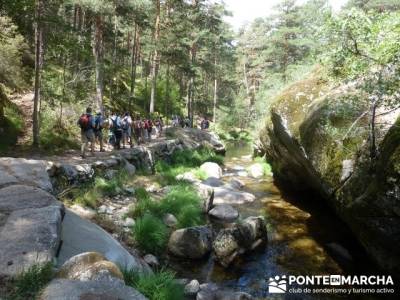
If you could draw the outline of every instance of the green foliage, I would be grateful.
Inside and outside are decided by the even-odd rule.
[[[79,204],[83,206],[87,206],[95,209],[98,205],[98,201],[100,200],[101,195],[98,191],[94,189],[90,189],[89,191],[83,192],[84,193],[76,198],[75,198],[74,202]]]
[[[133,210],[128,213],[129,216],[134,217],[142,217],[147,214],[151,214],[161,220],[165,214],[169,213],[175,215],[178,221],[178,227],[181,228],[204,224],[204,219],[202,215],[201,204],[201,200],[193,187],[188,184],[182,183],[171,187],[171,189],[165,197],[158,201],[154,200],[149,197],[143,198],[136,204]]]
[[[147,213],[145,213],[142,217],[137,219],[133,228],[133,235],[138,245],[141,250],[147,253],[152,253],[157,254],[161,253],[164,249],[166,245],[168,238],[168,230],[166,226],[159,218]]]
[[[182,174],[191,170],[198,179],[204,179],[206,174],[197,168],[199,166],[205,162],[214,162],[219,164],[223,164],[223,157],[219,155],[215,154],[215,152],[206,148],[203,148],[199,150],[183,150],[174,152],[174,153],[168,162],[164,161],[158,161],[155,166],[156,172],[161,175],[159,179],[162,185],[172,185],[180,183],[176,179],[176,175]]]
[[[16,144],[18,137],[22,132],[23,128],[23,117],[21,113],[17,107],[10,103],[4,108],[5,118],[3,124],[0,124],[0,153],[5,153],[8,149]]]
[[[3,83],[8,87],[19,90],[25,88],[29,79],[26,68],[23,64],[22,58],[24,55],[29,56],[28,51],[29,48],[22,35],[18,33],[18,28],[9,17],[5,16],[0,13],[0,84]]]
[[[261,164],[263,168],[264,177],[265,176],[272,176],[272,169],[271,165],[266,162],[265,157],[256,157],[255,156],[254,161]]]
[[[79,185],[79,186],[73,189],[63,196],[63,200],[67,201],[71,201],[86,206],[93,208],[97,208],[100,199],[105,196],[114,196],[121,192],[123,187],[130,178],[124,170],[119,170],[115,176],[110,179],[106,179],[100,176],[97,177],[92,181],[86,184]],[[140,194],[140,188],[139,191]]]
[[[339,79],[348,78],[355,78],[369,71],[373,65],[385,65],[394,62],[397,58],[400,47],[399,37],[400,35],[400,12],[377,13],[372,11],[367,12],[353,8],[337,16],[332,16],[326,26],[326,36],[329,42],[328,49],[331,49],[326,54],[325,59],[330,71],[331,75]]]
[[[75,124],[75,120],[70,119],[63,121],[59,119],[56,115],[54,111],[47,107],[41,115],[41,124],[40,145],[42,149],[49,153],[56,154],[61,153],[66,150],[75,149],[80,148],[78,143],[79,137],[78,128]]]
[[[10,298],[13,299],[18,300],[35,299],[39,291],[52,279],[53,275],[53,268],[51,262],[43,265],[34,265],[24,272],[22,274],[18,275],[13,284],[14,289]]]
[[[149,299],[152,300],[179,300],[184,299],[183,290],[183,286],[176,283],[175,279],[175,275],[173,272],[163,269],[158,271],[151,274],[139,274],[132,270],[121,269],[124,276],[125,283],[130,286],[136,289]]]

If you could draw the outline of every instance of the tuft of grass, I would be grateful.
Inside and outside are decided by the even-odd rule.
[[[98,200],[100,199],[101,195],[96,189],[90,189],[89,191],[83,192],[84,193],[76,198],[75,198],[74,202],[80,204],[80,205],[90,207],[94,209],[97,208],[98,204]]]
[[[10,298],[15,300],[24,299],[35,299],[40,290],[53,278],[53,269],[51,263],[47,263],[45,264],[40,264],[34,265],[24,272],[16,277],[13,284],[14,289]]]
[[[166,245],[168,238],[168,230],[165,224],[158,218],[150,214],[146,213],[143,217],[137,219],[134,227],[133,228],[133,236],[139,247],[143,252],[158,254],[162,252]]]
[[[93,208],[97,208],[100,199],[105,196],[112,196],[116,195],[121,192],[122,188],[129,178],[125,171],[121,170],[115,175],[115,177],[109,180],[101,177],[97,177],[92,181],[88,183],[79,186],[73,189],[68,193],[62,197],[62,201],[69,201]]]
[[[202,211],[199,206],[195,205],[187,205],[182,207],[181,211],[178,213],[176,217],[178,221],[177,227],[179,228],[183,228],[195,226],[199,225],[204,224],[204,219],[202,213]]]
[[[223,157],[214,153],[213,151],[207,148],[203,148],[196,150],[186,150],[176,151],[171,157],[168,161],[161,161],[157,162],[155,168],[156,172],[160,174],[159,180],[161,185],[174,185],[180,183],[176,180],[176,176],[183,173],[194,170],[195,175],[200,179],[206,178],[205,173],[197,169],[199,166],[205,162],[214,162],[219,164],[223,164]]]
[[[144,216],[146,214],[150,214],[160,219],[162,218],[164,214],[169,213],[175,215],[178,221],[178,227],[180,228],[204,224],[204,219],[202,215],[201,204],[201,200],[193,187],[185,183],[180,183],[180,184],[173,186],[170,192],[163,198],[159,201],[155,201],[149,197],[143,198],[136,204],[132,211],[128,213],[129,216],[135,218]]]
[[[124,277],[125,283],[130,286],[136,289],[140,292],[146,297],[151,300],[184,300],[183,286],[179,284],[175,281],[175,274],[169,270],[161,269],[160,271],[150,274],[139,274],[131,270],[122,270]]]
[[[160,216],[161,212],[159,210],[159,204],[149,197],[139,200],[137,203],[128,213],[127,215],[130,217],[135,218],[144,216],[147,213],[154,214],[158,216]]]
[[[147,192],[145,188],[141,187],[140,187],[136,189],[135,190],[135,196],[138,201],[145,200],[150,198],[150,194]]]

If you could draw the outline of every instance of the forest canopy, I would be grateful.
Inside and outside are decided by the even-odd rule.
[[[230,13],[223,1],[185,0],[112,0],[20,0],[22,1],[0,1],[0,123],[6,123],[10,95],[34,89],[36,105],[33,116],[34,129],[33,142],[39,145],[40,139],[39,131],[59,126],[63,129],[87,105],[107,113],[116,110],[145,115],[158,114],[170,119],[173,114],[187,116],[194,122],[197,116],[208,116],[222,129],[236,128],[245,129],[258,128],[276,95],[292,82],[303,78],[318,66],[331,84],[360,77],[372,70],[387,65],[397,66],[399,62],[400,36],[399,5],[396,0],[350,0],[340,12],[333,12],[327,0],[310,0],[301,3],[294,0],[281,0],[269,16],[257,19],[235,32],[225,20]]]

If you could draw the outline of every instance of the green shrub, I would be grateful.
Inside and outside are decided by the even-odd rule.
[[[17,106],[13,104],[8,104],[4,109],[5,118],[4,122],[0,124],[0,153],[5,153],[9,148],[9,147],[13,146],[17,143],[18,137],[22,132],[24,124],[23,122],[24,118],[22,114],[19,110]]]
[[[184,299],[183,286],[178,284],[174,279],[175,275],[173,272],[166,270],[161,270],[152,274],[139,274],[131,270],[122,270],[124,278],[126,284],[135,288],[150,300],[179,300]]]
[[[51,263],[41,265],[37,264],[32,266],[27,270],[21,274],[15,279],[14,284],[14,289],[11,299],[34,299],[40,290],[52,279],[53,275],[53,271]]]
[[[66,150],[75,149],[79,149],[79,129],[76,125],[76,121],[68,120],[59,121],[59,117],[51,107],[46,107],[41,115],[40,147],[44,150],[49,153],[61,153]]]
[[[263,169],[264,176],[272,176],[272,167],[266,162],[265,158],[261,157],[256,157],[255,156],[254,161],[262,165]]]
[[[158,218],[150,214],[146,213],[143,217],[137,219],[134,227],[133,228],[133,235],[140,249],[145,252],[157,254],[161,252],[165,247],[167,242],[168,236],[168,230],[165,224]]]

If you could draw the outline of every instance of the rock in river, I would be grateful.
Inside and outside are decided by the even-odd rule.
[[[225,187],[218,187],[214,188],[214,199],[213,203],[216,204],[242,204],[250,202],[252,202],[255,200],[255,196],[253,194],[245,192],[239,191],[235,191],[229,188]]]
[[[213,249],[216,255],[217,260],[224,266],[226,267],[240,254],[253,249],[262,243],[262,242],[267,240],[266,224],[262,217],[249,217],[231,228],[222,229],[215,238],[213,245]]]
[[[216,163],[212,162],[205,162],[200,166],[200,170],[204,172],[207,176],[207,178],[212,177],[216,178],[218,179],[222,177],[222,170],[220,166]]]
[[[198,259],[203,257],[211,251],[211,231],[209,227],[205,226],[196,226],[177,230],[172,233],[169,240],[168,245],[168,249],[173,255],[181,257],[194,259]]]
[[[231,206],[232,205],[224,204],[220,204],[222,205],[217,205],[208,212],[209,215],[215,219],[216,219],[223,222],[231,222],[237,219],[239,215],[238,211]]]

